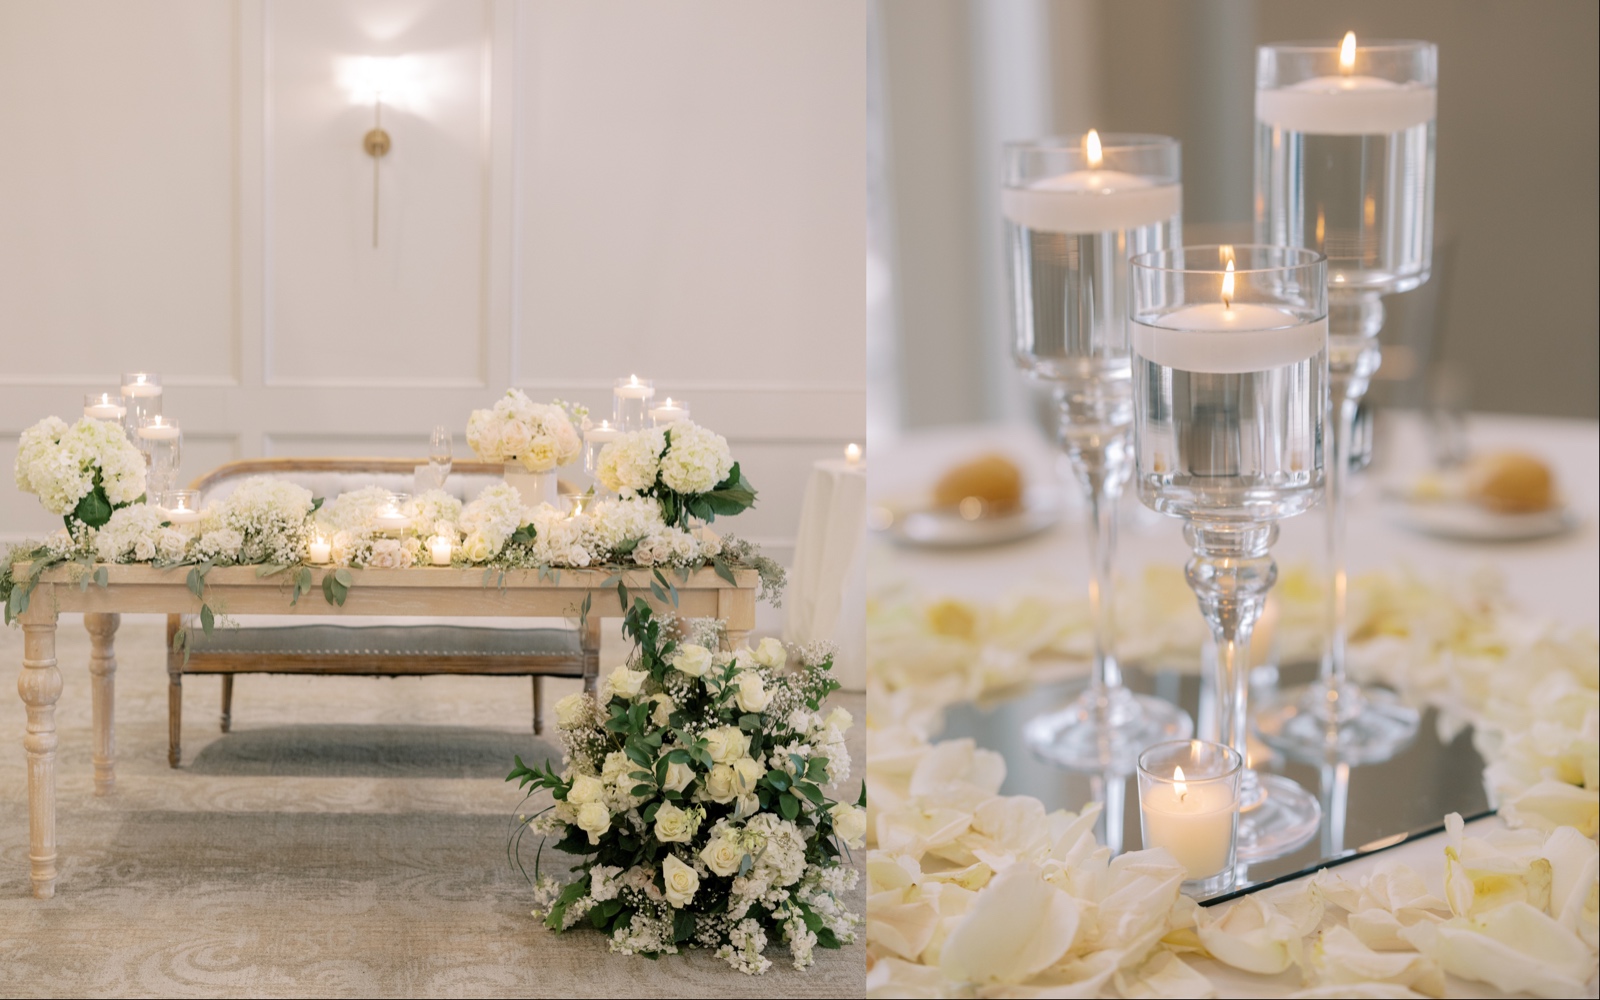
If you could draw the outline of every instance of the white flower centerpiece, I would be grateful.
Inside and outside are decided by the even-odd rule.
[[[17,487],[24,492],[37,494],[46,510],[63,517],[68,531],[77,536],[86,528],[95,530],[109,522],[114,511],[140,501],[145,493],[145,460],[118,423],[83,417],[73,426],[51,415],[22,432],[14,468]]]
[[[620,495],[650,497],[659,503],[664,521],[671,526],[689,527],[691,516],[709,522],[719,515],[734,515],[755,505],[756,493],[732,457],[726,439],[708,429],[686,420],[668,425],[624,434],[602,448],[597,465],[597,477],[604,486]]]
[[[549,404],[536,403],[520,390],[511,388],[490,409],[472,411],[467,426],[467,440],[476,455],[484,461],[505,463],[505,480],[516,488],[527,506],[536,507],[542,503],[558,503],[556,469],[575,462],[582,452],[582,440],[575,423],[581,422],[587,411],[582,407],[557,401]]]
[[[839,858],[862,843],[867,829],[864,803],[832,800],[824,789],[847,781],[851,762],[842,736],[852,720],[841,708],[821,716],[822,701],[839,686],[830,676],[831,653],[800,651],[798,669],[785,670],[789,653],[781,643],[766,638],[757,649],[726,653],[672,638],[643,601],[635,601],[624,626],[637,645],[633,658],[606,677],[599,696],[572,694],[555,706],[565,755],[562,768],[526,766],[519,757],[510,776],[533,794],[547,789],[554,800],[544,811],[520,822],[512,850],[529,831],[576,859],[576,879],[563,885],[535,868],[536,914],[557,933],[584,923],[609,935],[612,951],[656,957],[688,947],[705,947],[740,971],[758,975],[772,966],[763,953],[770,942],[785,942],[795,969],[810,966],[814,947],[838,947],[854,940],[861,919],[841,902],[858,875]]]

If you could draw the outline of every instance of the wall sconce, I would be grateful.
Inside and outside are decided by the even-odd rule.
[[[381,112],[386,101],[392,107],[416,98],[418,87],[417,65],[411,56],[395,57],[360,57],[341,60],[340,75],[353,103],[373,105],[373,127],[362,136],[361,147],[373,162],[373,248],[378,247],[379,227],[379,196],[380,162],[392,149],[393,141],[389,132],[382,127]]]

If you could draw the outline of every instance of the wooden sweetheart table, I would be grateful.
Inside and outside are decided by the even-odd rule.
[[[116,668],[114,638],[121,613],[199,614],[201,602],[187,587],[188,566],[161,569],[139,565],[104,565],[107,584],[81,586],[83,568],[67,564],[43,573],[20,620],[25,634],[24,659],[17,686],[26,710],[31,879],[36,898],[52,898],[57,877],[55,707],[63,686],[54,653],[59,613],[82,612],[90,635],[94,782],[96,795],[109,795],[115,786],[114,681]],[[321,581],[333,568],[313,568],[313,589],[291,607],[291,572],[260,578],[254,566],[212,568],[205,577],[205,602],[218,614],[336,616],[582,617],[581,646],[585,656],[598,661],[602,619],[623,617],[614,575],[608,570],[565,570],[541,580],[536,570],[496,571],[486,579],[486,570],[426,567],[397,570],[348,570],[354,580],[343,606],[329,605],[322,596]],[[658,611],[724,620],[729,648],[738,647],[753,626],[758,573],[748,569],[733,570],[736,585],[704,567],[681,581],[674,579],[677,606],[652,594],[650,570],[629,570],[621,576],[631,599],[642,598]],[[580,615],[586,596],[590,600],[587,616]]]

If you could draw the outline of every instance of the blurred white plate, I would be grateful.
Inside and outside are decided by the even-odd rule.
[[[1385,504],[1391,520],[1402,527],[1435,537],[1468,541],[1517,541],[1551,537],[1571,530],[1578,525],[1578,517],[1566,506],[1530,513],[1507,514],[1495,513],[1467,503],[1446,501],[1432,502],[1415,502],[1392,499]]]
[[[878,506],[873,509],[871,521],[874,528],[900,544],[938,548],[960,548],[989,546],[1020,540],[1048,529],[1058,522],[1062,515],[1060,499],[1055,490],[1036,487],[1026,490],[1021,508],[1014,513],[966,520],[953,510]]]

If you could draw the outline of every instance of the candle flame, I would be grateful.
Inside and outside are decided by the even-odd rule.
[[[860,446],[854,443],[850,443],[845,450],[846,458],[848,463],[855,464],[860,461],[862,453]]]
[[[1086,134],[1084,141],[1084,148],[1087,164],[1092,170],[1101,167],[1103,156],[1101,141],[1096,130],[1092,129]]]
[[[1181,766],[1176,766],[1174,776],[1175,789],[1180,797],[1180,800],[1186,797],[1187,787]]]
[[[1226,264],[1226,268],[1222,284],[1221,297],[1225,308],[1230,309],[1235,287],[1234,278],[1234,262],[1230,258]]]
[[[629,378],[629,386],[637,386],[639,383],[636,375],[631,374]]]
[[[1354,67],[1356,48],[1356,34],[1352,31],[1348,31],[1344,37],[1340,47],[1339,59],[1341,72],[1346,75],[1350,74]]]
[[[672,408],[674,405],[672,397],[669,396],[665,398],[664,408]]]

